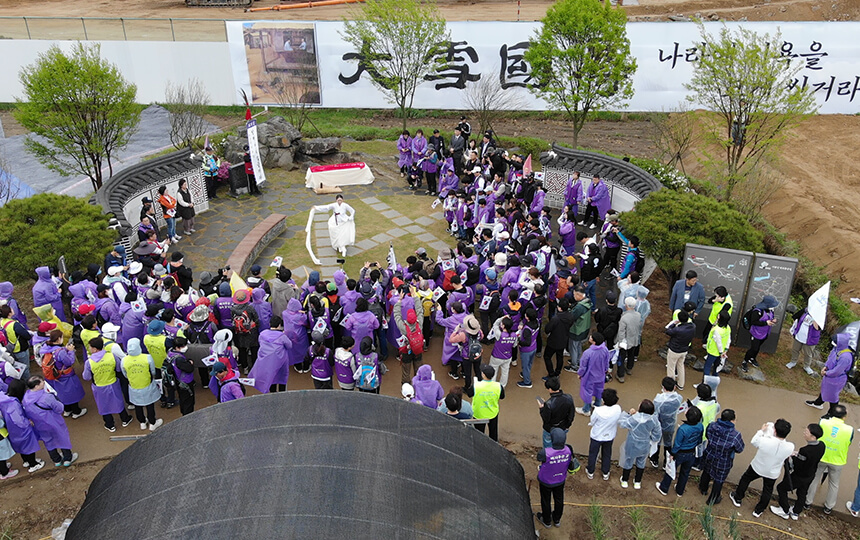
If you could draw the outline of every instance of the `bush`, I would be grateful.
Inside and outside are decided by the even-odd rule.
[[[688,191],[690,188],[690,179],[675,168],[664,164],[655,159],[635,158],[631,158],[630,163],[641,168],[655,177],[665,187],[677,191]]]
[[[752,226],[746,217],[725,204],[708,197],[687,192],[681,192],[665,189],[653,193],[637,203],[633,211],[623,214],[621,220],[627,235],[638,235],[643,253],[653,258],[671,286],[678,278],[683,267],[683,257],[686,243],[691,243],[757,252],[763,251],[762,233]]]
[[[507,149],[516,147],[520,149],[520,153],[524,156],[532,155],[533,163],[535,164],[539,163],[540,153],[551,149],[551,144],[547,141],[543,139],[532,137],[499,137],[498,143],[500,147]]]
[[[0,209],[0,247],[4,256],[0,260],[0,279],[14,281],[35,278],[34,269],[40,266],[56,266],[59,256],[65,256],[67,268],[72,269],[82,268],[93,262],[101,263],[116,239],[116,232],[107,228],[109,218],[101,212],[101,208],[89,204],[84,200],[72,197],[46,193],[23,199],[12,200]]]

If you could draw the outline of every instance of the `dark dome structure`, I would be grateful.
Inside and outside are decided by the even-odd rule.
[[[378,539],[534,539],[535,533],[523,470],[512,454],[476,430],[422,405],[368,393],[318,390],[259,395],[202,409],[162,427],[119,454],[93,480],[81,509],[65,536],[70,540],[371,538]]]

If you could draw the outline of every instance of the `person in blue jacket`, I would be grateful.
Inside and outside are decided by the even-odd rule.
[[[697,273],[693,270],[688,270],[683,279],[679,279],[674,285],[671,293],[669,306],[672,313],[679,309],[683,309],[685,302],[693,302],[696,306],[693,316],[694,320],[701,311],[704,306],[705,300],[705,294],[704,287],[698,281]]]

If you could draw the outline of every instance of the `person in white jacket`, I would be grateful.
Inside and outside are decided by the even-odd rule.
[[[318,212],[333,212],[328,221],[329,234],[332,247],[344,257],[346,256],[346,247],[355,244],[355,225],[354,221],[355,211],[350,205],[344,202],[342,195],[338,194],[335,203],[327,205],[313,206],[314,210]]]
[[[765,423],[752,439],[751,444],[758,448],[757,452],[751,463],[741,478],[735,491],[730,493],[730,498],[735,507],[740,507],[746,491],[750,483],[759,478],[763,478],[763,483],[760,498],[753,512],[753,516],[758,518],[767,507],[772,496],[775,481],[779,478],[785,460],[793,454],[795,449],[794,444],[785,440],[791,430],[791,424],[784,419],[779,419],[773,423]]]

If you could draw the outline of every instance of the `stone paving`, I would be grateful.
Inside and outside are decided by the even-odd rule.
[[[210,210],[196,218],[197,232],[182,239],[172,250],[180,250],[197,275],[204,270],[212,271],[223,266],[239,241],[262,219],[275,212],[285,214],[293,223],[297,214],[306,215],[312,205],[327,204],[333,201],[332,195],[317,195],[301,183],[282,180],[278,175],[272,175],[272,180],[263,186],[263,194],[257,197],[247,196],[232,198],[222,192],[218,199],[210,201]],[[356,245],[348,248],[348,256],[354,256],[405,235],[422,233],[420,240],[432,245],[449,247],[447,243],[426,232],[426,226],[444,218],[439,212],[412,220],[381,201],[375,196],[410,195],[428,199],[409,190],[394,168],[365,156],[366,160],[373,166],[376,179],[372,185],[343,187],[343,194],[347,200],[357,198],[370,206],[391,222],[391,229],[370,238],[357,238]],[[324,277],[330,278],[339,267],[337,263],[338,254],[330,247],[327,224],[328,214],[317,214],[312,227],[314,251],[322,263],[318,269]],[[303,252],[306,217],[299,224],[290,226],[263,249],[255,262],[266,269],[276,255],[285,255],[283,249],[289,239],[300,237]],[[305,273],[299,268],[292,268],[296,276]],[[305,253],[304,259],[312,266],[309,256]]]

